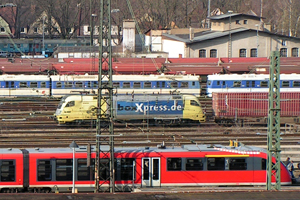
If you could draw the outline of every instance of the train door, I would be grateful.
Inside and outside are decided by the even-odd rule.
[[[160,158],[142,158],[142,187],[155,187],[160,186],[161,180],[160,168],[161,168],[160,162]]]

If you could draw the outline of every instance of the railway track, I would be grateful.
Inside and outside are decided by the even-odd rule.
[[[71,126],[60,126],[51,118],[59,102],[58,99],[0,99],[0,147],[5,148],[19,148],[42,147],[67,147],[73,139],[80,145],[95,144],[96,128],[90,124]],[[167,146],[177,146],[187,144],[221,144],[225,145],[229,144],[229,140],[236,140],[246,145],[252,145],[266,147],[267,141],[267,127],[253,124],[246,124],[242,127],[237,126],[227,127],[218,126],[212,121],[210,121],[210,101],[204,98],[202,105],[207,113],[209,121],[198,126],[182,127],[148,126],[142,123],[138,126],[134,124],[115,124],[114,133],[120,137],[114,137],[115,146],[138,146],[142,147],[149,146],[156,146],[164,141]],[[299,151],[300,133],[297,126],[290,126],[282,127],[282,136],[281,145],[289,152]]]

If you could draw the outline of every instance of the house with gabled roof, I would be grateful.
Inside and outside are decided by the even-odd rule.
[[[269,57],[272,51],[280,51],[281,57],[299,57],[300,38],[293,37],[272,33],[267,26],[262,24],[261,18],[255,15],[239,13],[228,13],[209,17],[211,24],[211,30],[194,33],[192,27],[190,34],[171,34],[171,32],[162,33],[162,51],[167,52],[170,58],[184,57],[185,58],[214,58],[229,57],[227,58],[236,57]]]

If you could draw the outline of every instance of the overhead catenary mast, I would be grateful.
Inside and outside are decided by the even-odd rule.
[[[114,137],[113,117],[113,96],[112,73],[112,58],[111,35],[111,0],[100,0],[99,31],[99,59],[98,82],[97,108],[96,145],[95,175],[95,192],[103,191],[99,182],[100,180],[106,182],[104,183],[109,183],[109,192],[114,194],[115,190],[114,155]],[[100,159],[100,152],[103,155]],[[109,174],[105,173],[109,170]]]

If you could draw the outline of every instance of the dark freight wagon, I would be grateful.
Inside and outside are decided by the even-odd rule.
[[[221,124],[225,124],[242,121],[267,122],[268,112],[269,107],[268,98],[268,93],[264,92],[259,92],[255,93],[212,93],[212,105],[215,117],[216,122]],[[281,119],[281,123],[292,122],[298,122],[300,114],[300,92],[281,92],[280,97]]]

